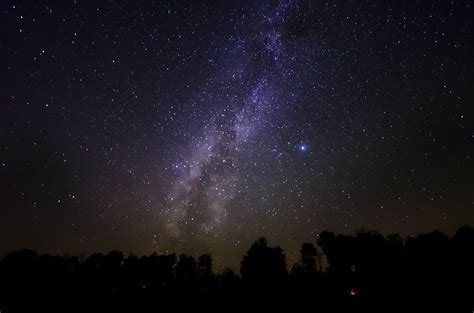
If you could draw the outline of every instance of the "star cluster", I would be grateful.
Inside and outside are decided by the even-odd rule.
[[[0,132],[0,166],[1,184],[0,237],[9,239],[0,246],[0,253],[24,246],[55,253],[81,253],[118,249],[137,253],[162,252],[212,253],[218,266],[237,266],[240,257],[256,237],[265,236],[284,247],[291,261],[296,258],[301,241],[315,241],[322,229],[346,233],[365,228],[408,235],[437,228],[449,233],[465,223],[473,223],[474,90],[473,7],[468,1],[422,3],[410,1],[384,2],[358,1],[155,1],[3,1],[0,5]]]

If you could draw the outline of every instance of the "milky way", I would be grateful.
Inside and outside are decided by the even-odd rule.
[[[191,152],[177,168],[181,168],[169,197],[169,215],[166,226],[170,236],[179,237],[183,224],[187,224],[189,212],[193,209],[193,203],[198,207],[200,218],[192,218],[193,224],[197,223],[201,226],[195,231],[207,234],[219,232],[222,224],[226,222],[228,204],[242,191],[242,183],[248,180],[242,176],[246,171],[246,166],[260,149],[262,132],[272,127],[272,114],[285,99],[285,94],[291,81],[291,71],[292,55],[286,51],[283,43],[280,24],[284,22],[286,5],[281,5],[267,15],[253,22],[252,28],[258,30],[250,36],[234,39],[232,45],[226,49],[232,52],[224,57],[215,78],[210,79],[209,87],[213,90],[207,95],[212,114],[209,123],[205,125],[201,135],[194,138],[191,143]],[[228,58],[235,58],[232,63]]]
[[[237,268],[241,257],[256,238],[262,235],[285,249],[290,264],[297,259],[301,242],[316,242],[321,230],[352,233],[361,228],[376,229],[385,234],[398,232],[405,236],[437,228],[448,233],[473,220],[474,83],[473,8],[469,1],[434,2],[304,1],[64,1],[4,1],[0,2],[0,190],[0,239],[0,254],[24,246],[51,253],[89,253],[114,249],[137,253],[212,253],[218,270],[222,265]]]

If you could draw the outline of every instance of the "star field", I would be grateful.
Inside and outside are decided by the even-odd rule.
[[[254,239],[262,235],[283,246],[290,260],[296,259],[302,241],[315,241],[322,230],[350,233],[362,228],[376,229],[384,233],[400,232],[404,236],[436,228],[449,233],[464,224],[474,223],[473,155],[474,147],[474,83],[473,5],[468,1],[423,2],[319,1],[173,1],[73,1],[3,1],[0,5],[0,184],[0,238],[0,254],[23,246],[54,253],[87,253],[117,249],[138,253],[163,252],[212,253],[217,266],[235,266]]]

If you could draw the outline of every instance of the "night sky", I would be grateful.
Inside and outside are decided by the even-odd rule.
[[[272,244],[280,244],[291,262],[296,260],[301,242],[315,242],[321,230],[350,233],[362,228],[407,235],[439,229],[451,235],[462,224],[474,224],[474,10],[471,1],[99,1],[63,0],[59,1],[0,1],[0,256],[15,248],[33,248],[41,252],[84,254],[115,249],[138,254],[184,252],[191,254],[212,253],[217,270],[224,266],[237,267],[243,254],[257,237],[266,236]]]

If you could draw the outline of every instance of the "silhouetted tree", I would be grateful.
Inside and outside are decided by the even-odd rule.
[[[311,243],[303,243],[300,250],[300,262],[294,264],[292,268],[290,273],[292,278],[297,285],[301,287],[309,290],[310,288],[312,289],[310,285],[314,283],[316,278],[317,270],[316,266],[317,262],[317,258],[319,255],[318,251],[315,246]]]
[[[100,269],[104,267],[105,265],[105,256],[101,253],[96,253],[91,255],[84,261],[85,262],[81,265],[86,269],[89,270]]]
[[[238,282],[240,278],[237,274],[235,274],[233,270],[229,268],[224,268],[221,274],[217,275],[219,276],[219,281],[221,286],[228,288],[234,288]]]
[[[105,266],[110,270],[115,270],[119,269],[122,265],[124,259],[123,257],[123,253],[119,251],[115,250],[114,250],[109,252],[109,253],[105,255]]]
[[[190,281],[196,278],[197,270],[197,266],[196,261],[192,256],[188,256],[184,254],[181,254],[177,263],[176,268],[176,279],[181,282],[186,281]]]
[[[197,269],[199,277],[203,279],[208,279],[211,277],[212,273],[212,259],[211,255],[207,254],[204,254],[199,256],[198,261],[198,267]]]
[[[174,278],[174,270],[176,265],[177,257],[176,259],[176,254],[170,254],[166,255],[161,255],[157,257],[158,265],[157,270],[156,272],[158,281],[160,286],[165,287],[171,284]]]
[[[244,281],[261,284],[266,283],[270,284],[284,281],[287,276],[286,263],[286,259],[282,249],[279,246],[275,247],[269,247],[266,238],[260,238],[253,244],[244,257],[241,263],[241,274]]]
[[[300,254],[301,252],[301,261],[302,267],[304,271],[309,273],[317,271],[316,270],[316,257],[318,256],[318,252],[315,246],[311,243],[303,243],[301,247]]]
[[[286,299],[293,305],[307,306],[316,303],[322,311],[326,308],[342,311],[373,311],[383,308],[389,303],[393,311],[402,311],[408,307],[418,311],[458,311],[469,312],[473,311],[474,279],[474,228],[464,225],[451,238],[438,231],[402,239],[399,235],[384,236],[375,231],[360,231],[353,236],[322,232],[317,240],[329,263],[327,272],[318,271],[316,258],[321,255],[312,243],[302,243],[300,261],[293,266],[289,280],[287,275],[285,255],[280,247],[270,247],[265,238],[259,238],[250,248],[241,263],[241,278],[228,268],[215,276],[212,272],[212,258],[209,254],[200,255],[197,261],[191,256],[181,254],[178,261],[175,254],[161,255],[154,253],[139,258],[131,254],[125,260],[122,252],[114,250],[104,255],[100,253],[92,254],[81,262],[77,257],[65,255],[38,254],[32,250],[13,251],[0,260],[0,308],[1,312],[64,311],[72,302],[81,312],[90,310],[92,304],[103,303],[94,309],[105,311],[144,311],[164,302],[177,307],[185,302],[195,306],[208,304],[219,299],[226,303],[237,299],[241,302],[261,301],[271,295],[278,300],[271,303],[277,304]],[[129,303],[129,307],[122,307],[121,303]],[[135,306],[143,304],[143,309]]]
[[[336,236],[334,233],[323,231],[320,235],[318,240],[318,244],[322,249],[326,256],[329,263],[328,271],[336,273],[346,273],[350,272],[353,268],[355,259],[355,244],[353,236],[341,235],[341,234]]]
[[[451,297],[456,303],[460,303],[461,309],[467,312],[474,309],[474,301],[472,301],[463,305],[465,299],[474,299],[474,228],[466,225],[458,229],[451,241],[450,261],[449,266],[450,279],[446,284],[451,287]]]

